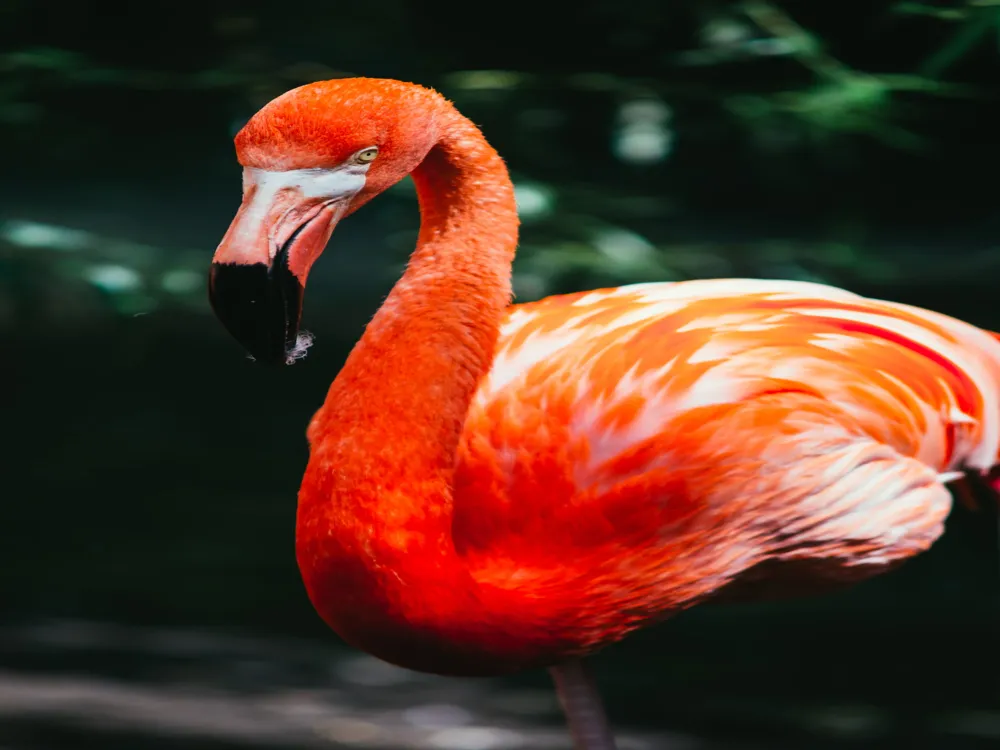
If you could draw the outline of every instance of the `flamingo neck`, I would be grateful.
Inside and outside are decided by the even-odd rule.
[[[517,241],[518,221],[512,184],[502,160],[472,123],[452,110],[440,140],[413,174],[421,213],[421,228],[416,248],[404,274],[377,313],[338,379],[358,373],[377,374],[382,384],[356,382],[352,386],[377,396],[379,408],[390,410],[380,432],[389,440],[394,472],[410,480],[426,481],[432,475],[450,480],[461,431],[475,388],[492,363],[501,318],[511,299],[510,274]],[[399,442],[403,429],[413,436],[405,454]],[[397,459],[404,454],[419,460],[401,466]]]
[[[452,474],[466,413],[478,383],[491,365],[501,318],[511,296],[510,271],[516,245],[518,224],[512,184],[503,162],[472,123],[448,107],[440,121],[441,138],[412,176],[416,184],[422,220],[418,243],[407,268],[344,365],[309,430],[312,451],[299,499],[297,546],[300,569],[313,604],[329,625],[350,643],[391,662],[426,671],[457,672],[476,671],[468,660],[483,649],[480,641],[492,630],[481,593],[456,551],[452,538]]]

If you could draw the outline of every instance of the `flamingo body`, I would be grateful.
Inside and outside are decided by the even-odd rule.
[[[967,470],[993,467],[1000,442],[1000,345],[994,337],[958,320],[898,304],[870,300],[824,285],[779,281],[724,279],[670,284],[648,284],[562,296],[513,308],[503,323],[496,358],[473,399],[463,431],[455,477],[454,537],[477,581],[545,592],[537,606],[551,617],[573,610],[573,639],[582,650],[616,639],[632,629],[721,590],[762,563],[807,561],[813,578],[851,581],[866,577],[927,548],[940,534],[951,503],[943,483]],[[781,569],[771,566],[772,585],[781,587]],[[796,576],[804,567],[788,564],[785,572]]]
[[[944,483],[994,466],[1000,442],[1000,343],[993,335],[950,317],[813,283],[745,279],[720,279],[636,285],[553,297],[510,308],[503,321],[492,367],[480,381],[463,424],[454,473],[452,535],[458,556],[486,599],[497,600],[457,663],[425,645],[415,651],[433,656],[436,672],[486,674],[557,662],[598,649],[651,622],[712,596],[743,598],[829,588],[875,575],[928,548],[940,535],[952,501]],[[381,629],[365,622],[359,645],[404,664],[414,663],[393,653],[398,642],[413,644],[393,627],[382,633],[390,648],[369,640]],[[450,602],[460,588],[430,596],[415,590],[412,606],[464,609],[467,625],[484,606]],[[319,412],[309,434],[314,443],[324,441],[325,412]],[[333,614],[335,628],[349,636],[355,626]],[[303,503],[328,491],[305,485]],[[519,633],[513,644],[497,633]]]
[[[217,316],[253,355],[266,362],[291,363],[306,351],[298,326],[305,280],[338,222],[409,173],[415,182],[422,220],[417,246],[406,269],[342,367],[308,429],[310,456],[299,495],[295,548],[305,588],[318,613],[344,640],[387,661],[423,671],[460,675],[496,674],[551,665],[579,749],[610,750],[614,744],[593,690],[575,661],[638,628],[711,597],[753,598],[839,586],[879,573],[924,550],[940,535],[952,501],[944,484],[968,474],[988,474],[997,462],[1000,439],[1000,341],[992,334],[943,315],[805,282],[727,279],[639,285],[560,296],[510,308],[510,273],[519,230],[516,203],[506,167],[476,127],[435,91],[395,81],[347,79],[313,84],[286,93],[260,110],[235,139],[244,174],[244,202],[214,256],[209,292]]]

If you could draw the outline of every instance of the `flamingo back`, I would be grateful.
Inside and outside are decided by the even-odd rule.
[[[579,612],[582,627],[600,632],[604,609],[634,611],[637,624],[658,611],[685,606],[776,560],[804,563],[820,577],[850,580],[865,577],[924,549],[939,535],[952,502],[944,484],[967,470],[986,472],[996,463],[1000,441],[1000,343],[992,334],[947,316],[896,303],[872,300],[824,285],[802,282],[729,279],[635,285],[553,297],[509,309],[492,368],[480,385],[467,416],[455,474],[453,531],[457,547],[481,581],[499,586],[537,587],[551,606]]]

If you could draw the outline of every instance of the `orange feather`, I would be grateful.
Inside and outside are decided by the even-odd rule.
[[[236,139],[250,182],[280,178],[307,204],[316,197],[303,187],[315,175],[337,173],[362,149],[379,149],[359,192],[325,196],[348,214],[411,171],[421,206],[422,228],[411,263],[343,367],[308,430],[311,453],[299,498],[297,554],[307,591],[318,612],[346,641],[396,664],[444,674],[491,674],[562,662],[618,640],[635,629],[713,596],[743,597],[837,585],[874,575],[925,549],[939,536],[952,502],[944,484],[969,471],[986,474],[996,463],[1000,441],[1000,341],[989,333],[945,316],[815,284],[733,279],[641,285],[562,296],[508,308],[517,219],[513,190],[503,162],[477,129],[437,93],[407,84],[359,79],[312,84],[284,95],[258,113]],[[265,217],[254,188],[216,256],[218,266],[276,262],[273,250],[244,246],[270,236],[237,223]],[[288,264],[302,284],[310,263],[326,234],[291,234]]]

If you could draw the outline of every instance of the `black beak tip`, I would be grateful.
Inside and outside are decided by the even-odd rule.
[[[303,289],[297,278],[289,272],[280,256],[272,267],[261,264],[245,265],[212,263],[209,280],[209,300],[216,316],[227,330],[243,347],[254,361],[266,365],[285,365],[303,356],[311,341],[309,335],[299,333]]]

